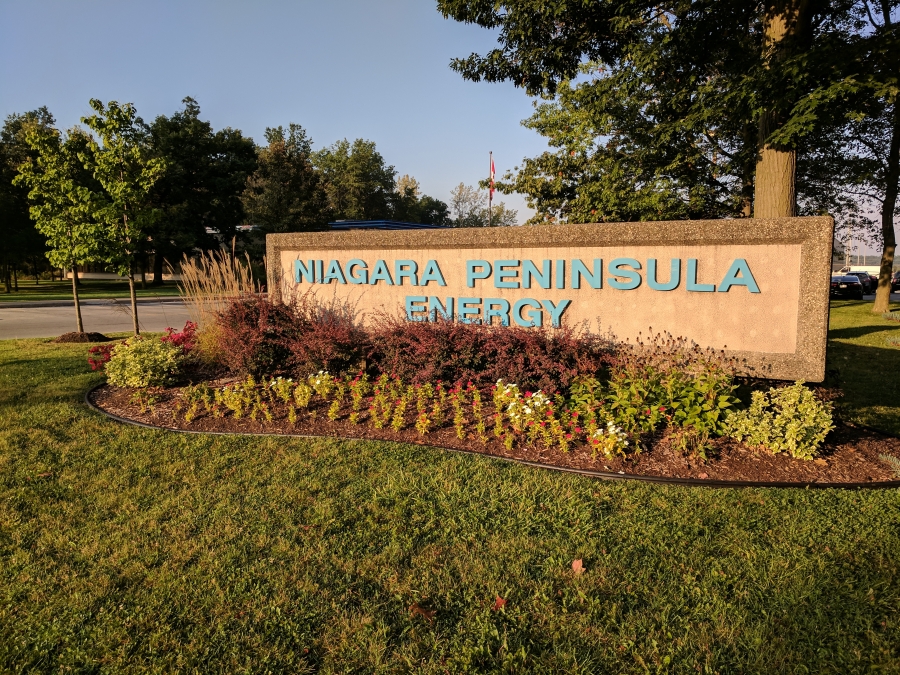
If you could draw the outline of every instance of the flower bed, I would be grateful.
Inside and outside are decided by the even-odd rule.
[[[386,316],[373,330],[357,326],[349,314],[307,305],[273,306],[258,298],[239,298],[222,312],[216,327],[218,358],[200,358],[194,346],[209,343],[189,324],[181,334],[171,330],[161,339],[130,341],[117,345],[104,365],[111,383],[93,393],[98,406],[121,417],[162,427],[195,431],[321,435],[405,441],[606,473],[740,481],[856,483],[895,481],[900,440],[842,426],[835,432],[830,405],[801,384],[743,392],[743,401],[727,358],[670,337],[658,336],[626,347],[577,331],[513,331],[453,322],[402,324]],[[500,377],[489,384],[486,377],[505,371],[521,376],[526,385]],[[330,364],[342,369],[336,374],[313,367]],[[168,386],[179,376],[182,386]]]

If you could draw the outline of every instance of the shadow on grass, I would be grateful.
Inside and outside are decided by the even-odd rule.
[[[900,366],[900,349],[882,348],[832,340],[828,342],[828,370],[836,372],[836,384],[844,390],[844,396],[838,403],[838,410],[846,420],[862,424],[896,436],[900,436]],[[885,327],[863,327],[833,330],[831,337],[842,337],[843,333],[857,332],[872,333]]]
[[[900,328],[900,324],[895,325],[880,325],[857,326],[829,330],[829,338],[833,340],[848,340],[865,336],[873,333],[884,332],[888,333]]]

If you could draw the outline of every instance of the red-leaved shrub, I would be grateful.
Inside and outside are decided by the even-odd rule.
[[[382,372],[394,373],[406,381],[418,383],[441,380],[450,383],[472,382],[479,386],[493,383],[500,379],[530,389],[538,389],[551,393],[566,389],[577,374],[594,374],[603,368],[609,355],[608,343],[597,336],[569,327],[546,329],[486,326],[439,319],[432,322],[408,322],[402,317],[381,315],[370,332],[374,350],[373,358]]]
[[[219,348],[225,366],[235,372],[249,374],[257,377],[290,374],[291,353],[286,345],[292,338],[294,330],[293,314],[290,307],[270,302],[264,296],[248,295],[233,300],[217,317]]]
[[[88,349],[88,362],[92,371],[103,371],[106,363],[111,359],[111,352],[115,344],[102,344],[93,346]]]
[[[478,386],[492,385],[499,379],[530,389],[553,393],[566,390],[577,375],[597,374],[610,359],[609,343],[597,336],[571,327],[548,329],[485,326],[454,321],[411,322],[400,316],[379,315],[367,330],[358,324],[353,308],[338,301],[323,303],[310,293],[285,303],[273,303],[261,296],[247,296],[234,300],[218,317],[220,350],[229,369],[257,377],[280,375],[304,376],[324,369],[335,375],[364,368],[374,375],[382,373],[395,374],[408,383],[443,382],[457,384],[471,381]]]
[[[181,332],[176,332],[174,328],[168,327],[165,330],[165,334],[159,339],[163,342],[170,342],[175,345],[181,347],[184,354],[188,354],[194,347],[196,342],[197,323],[187,320]]]
[[[284,345],[291,354],[290,369],[297,375],[303,375],[322,370],[337,374],[364,366],[372,351],[368,334],[358,323],[353,308],[337,300],[326,303],[317,300],[314,295],[306,294],[292,299],[288,306],[293,318],[293,330],[285,338]]]

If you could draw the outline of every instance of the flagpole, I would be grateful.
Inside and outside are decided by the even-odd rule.
[[[489,154],[490,165],[489,170],[489,221],[488,226],[492,228],[492,200],[494,189],[495,170],[492,150]]]

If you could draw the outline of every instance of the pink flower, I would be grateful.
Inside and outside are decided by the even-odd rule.
[[[581,433],[581,431],[582,431],[580,427],[575,427],[574,431],[577,433]]]

